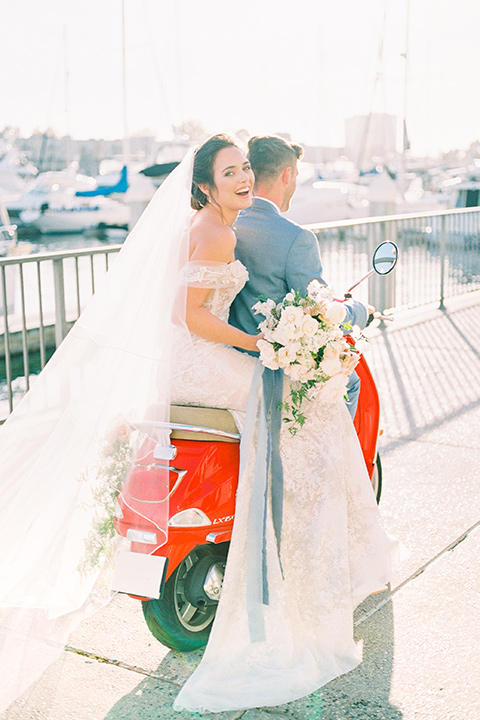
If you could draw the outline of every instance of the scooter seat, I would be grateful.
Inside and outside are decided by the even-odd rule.
[[[231,413],[227,409],[184,405],[170,405],[170,421],[174,426],[171,432],[171,439],[182,439],[204,441],[239,442],[240,434]],[[228,433],[234,437],[227,436],[219,433]]]

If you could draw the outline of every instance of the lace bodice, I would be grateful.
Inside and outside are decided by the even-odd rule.
[[[231,347],[217,343],[187,332],[182,328],[178,328],[175,333],[174,356],[172,365],[174,369],[171,382],[171,399],[177,403],[221,407],[244,411],[247,404],[252,373],[256,359]],[[208,263],[190,262],[184,266],[181,275],[182,282],[190,287],[206,288],[210,290],[203,305],[214,315],[227,322],[231,303],[249,278],[245,266],[238,260],[231,263]]]
[[[248,280],[248,272],[246,268],[238,259],[230,263],[217,263],[203,264],[196,262],[190,262],[184,268],[182,274],[183,283],[195,287],[211,288],[204,305],[210,312],[224,321],[228,322],[229,309],[232,302]]]

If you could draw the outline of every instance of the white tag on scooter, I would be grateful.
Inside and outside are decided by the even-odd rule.
[[[160,597],[161,592],[167,567],[167,558],[160,556],[142,554],[123,550],[118,555],[111,588],[114,592],[119,592],[141,597],[156,599]]]

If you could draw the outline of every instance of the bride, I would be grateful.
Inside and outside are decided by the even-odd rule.
[[[83,618],[108,601],[115,556],[110,539],[92,549],[91,536],[103,518],[111,479],[106,472],[105,449],[117,420],[147,417],[167,423],[171,400],[229,408],[246,427],[258,396],[258,363],[254,357],[237,349],[255,351],[258,339],[227,324],[229,306],[248,278],[248,270],[234,257],[235,237],[231,227],[239,211],[251,204],[253,175],[244,153],[224,136],[215,136],[186,158],[164,183],[127,239],[104,282],[47,366],[0,431],[0,487],[4,504],[0,520],[0,710],[17,698],[61,652],[70,633]],[[261,598],[251,583],[262,554],[262,537],[254,534],[261,430],[243,454],[234,528],[219,608],[203,659],[174,702],[176,710],[219,711],[282,704],[309,693],[360,663],[353,639],[353,608],[370,593],[384,588],[389,580],[391,545],[382,528],[356,435],[342,398],[332,403],[311,402],[305,427],[294,437],[281,429],[280,454],[283,471],[283,525],[279,547],[269,502],[264,535],[266,563]]]

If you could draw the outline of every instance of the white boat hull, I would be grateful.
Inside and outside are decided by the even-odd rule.
[[[130,210],[128,206],[124,206],[118,203],[118,207],[111,210],[106,210],[102,208],[91,208],[87,207],[83,208],[61,209],[49,209],[40,214],[36,220],[32,221],[29,225],[36,228],[40,233],[78,233],[101,226],[113,226],[120,227],[124,226],[128,227],[130,220]]]
[[[94,179],[67,170],[58,172],[48,172],[40,174],[21,198],[10,206],[12,211],[19,215],[20,221],[26,226],[34,228],[42,233],[78,233],[101,226],[129,227],[132,212],[128,205],[112,198],[101,195],[88,195],[96,189],[97,184]]]

